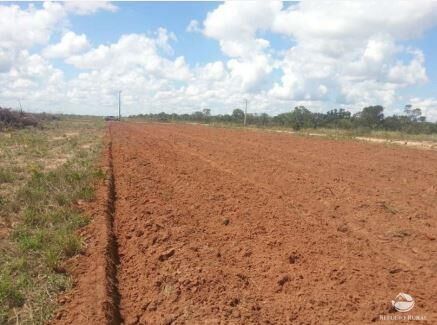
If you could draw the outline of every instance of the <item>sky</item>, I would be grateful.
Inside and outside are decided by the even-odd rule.
[[[276,114],[289,111],[296,106],[303,105],[315,112],[325,112],[334,108],[343,108],[356,112],[369,105],[384,105],[386,115],[401,114],[406,103],[420,108],[430,121],[437,121],[437,1],[368,1],[313,1],[291,2],[267,1],[194,2],[0,2],[0,107],[18,108],[20,104],[27,111],[100,115],[117,115],[117,91],[122,90],[122,111],[124,115],[165,112],[190,113],[207,107],[215,114],[225,114],[243,106],[244,98],[249,100],[248,112]]]

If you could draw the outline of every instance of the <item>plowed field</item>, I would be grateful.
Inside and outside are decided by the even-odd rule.
[[[431,323],[436,320],[437,277],[436,232],[437,205],[437,152],[384,145],[303,137],[293,135],[188,125],[141,123],[110,123],[109,166],[112,173],[108,198],[110,221],[95,227],[88,239],[89,245],[86,253],[77,264],[76,286],[56,321],[62,323],[188,324],[209,324],[368,323],[381,320],[379,316],[422,315]],[[109,241],[114,253],[104,253],[113,261],[103,266],[96,255],[103,245],[94,243],[99,231],[109,231]],[[400,291],[412,295],[416,304],[409,313],[394,312],[391,302]],[[94,215],[105,213],[104,209],[94,209]],[[110,270],[114,262],[116,270]]]

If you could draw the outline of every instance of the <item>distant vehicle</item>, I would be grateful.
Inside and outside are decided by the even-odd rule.
[[[106,118],[105,116],[105,121],[116,121],[119,119],[114,116],[107,116]]]

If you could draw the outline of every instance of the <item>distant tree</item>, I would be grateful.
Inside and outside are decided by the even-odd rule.
[[[164,112],[161,112],[156,115],[156,116],[158,120],[163,121],[168,121],[170,118],[168,114]]]
[[[422,116],[422,112],[420,108],[412,108],[412,105],[406,105],[404,109],[404,111],[409,120],[413,122],[425,122],[426,118],[427,117]]]
[[[179,115],[175,113],[172,113],[171,116],[170,115],[172,121],[177,120],[179,120]]]
[[[314,125],[313,114],[307,109],[303,106],[299,106],[294,108],[295,109],[291,112],[290,119],[291,125],[294,130],[299,130],[302,128],[307,128],[314,127]]]
[[[278,115],[273,117],[272,120],[274,123],[275,124],[281,126],[291,126],[291,112],[287,113],[283,113],[279,114]]]
[[[232,115],[233,119],[237,121],[243,121],[244,119],[244,111],[240,109],[234,109]]]
[[[350,129],[360,127],[365,127],[370,130],[373,129],[380,129],[405,132],[415,134],[426,134],[437,133],[437,123],[427,122],[420,108],[413,108],[412,105],[406,105],[404,109],[404,115],[396,115],[385,117],[383,113],[384,108],[378,105],[366,107],[361,111],[351,116],[350,112],[344,109],[333,109],[325,113],[313,113],[303,106],[296,107],[289,112],[271,116],[265,113],[260,114],[252,113],[247,115],[247,123],[253,125],[266,126],[266,125],[290,127],[294,129],[326,127],[331,128]],[[165,121],[171,120],[209,122],[229,123],[234,122],[242,123],[244,116],[244,112],[240,109],[235,109],[231,115],[227,114],[223,115],[211,115],[211,111],[206,108],[201,111],[197,111],[190,114],[168,114],[163,112],[156,114],[140,114],[139,116],[145,118],[154,120]],[[3,120],[0,115],[0,129],[2,124],[9,124],[4,119],[11,114],[3,114]]]
[[[356,114],[356,116],[358,119],[360,125],[365,126],[371,128],[376,128],[381,125],[382,122],[384,118],[383,110],[385,109],[382,106],[378,105],[376,106],[369,106],[364,108],[360,113]]]
[[[269,115],[265,113],[263,113],[259,116],[258,121],[259,119],[259,124],[264,126],[268,124],[269,124],[269,123],[271,119]]]
[[[412,105],[410,104],[406,104],[408,105],[405,105],[404,109],[404,113],[405,113],[407,117],[411,115],[412,109]]]
[[[395,115],[387,117],[386,117],[383,122],[384,129],[390,130],[393,131],[398,131],[405,130],[408,126],[410,123],[411,125],[410,121],[407,116],[400,116]]]
[[[318,119],[318,125],[320,124],[326,127],[333,127],[338,128],[338,127],[342,128],[347,126],[348,129],[351,125],[351,113],[345,109],[341,108],[340,110],[335,109],[328,111],[325,116],[325,114],[321,114],[321,115]]]
[[[201,111],[195,111],[192,115],[192,119],[195,121],[203,121],[204,119],[204,113]]]

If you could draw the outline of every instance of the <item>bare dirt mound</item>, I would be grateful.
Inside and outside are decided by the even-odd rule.
[[[380,315],[395,315],[390,302],[400,291],[414,296],[416,305],[409,314],[425,316],[430,323],[436,316],[435,298],[437,294],[436,229],[437,199],[437,152],[404,148],[390,148],[357,142],[299,137],[287,134],[277,134],[185,125],[111,123],[112,147],[114,220],[113,227],[119,260],[115,286],[121,300],[112,300],[116,305],[113,312],[121,317],[106,318],[106,322],[132,324],[209,324],[232,323],[238,324],[335,323],[369,323],[380,319]],[[95,305],[82,306],[77,296],[90,294],[78,289],[64,308],[60,323],[67,323],[75,318],[79,307],[86,313],[100,304],[98,296]],[[106,267],[98,256],[93,256],[94,264]],[[89,271],[81,277],[94,277]],[[75,323],[87,323],[86,317]]]

